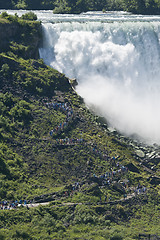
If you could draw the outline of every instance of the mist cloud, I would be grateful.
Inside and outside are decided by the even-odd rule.
[[[160,37],[160,32],[159,28],[151,27],[150,23],[144,24],[136,23],[110,24],[96,25],[91,24],[87,27],[82,24],[77,24],[77,28],[71,24],[65,24],[65,28],[62,23],[56,27],[51,25],[46,25],[44,30],[47,37],[43,48],[40,52],[45,61],[58,70],[64,73],[71,78],[76,78],[78,81],[77,92],[82,96],[89,107],[96,109],[97,113],[103,115],[111,125],[124,134],[128,135],[137,134],[145,141],[149,143],[160,143],[160,110],[159,106],[160,100],[160,43],[156,40]]]

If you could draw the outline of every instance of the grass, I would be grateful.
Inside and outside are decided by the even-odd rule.
[[[86,239],[137,239],[140,232],[160,234],[158,227],[160,223],[159,214],[159,196],[157,190],[159,191],[159,186],[150,184],[149,178],[152,174],[145,171],[135,156],[133,147],[125,142],[118,136],[110,133],[100,118],[96,116],[86,108],[82,100],[72,89],[67,78],[44,64],[42,60],[29,58],[31,34],[33,42],[40,36],[38,30],[39,23],[20,19],[7,18],[1,21],[10,21],[11,25],[15,21],[20,21],[20,35],[9,41],[9,49],[0,54],[0,154],[0,196],[1,200],[7,199],[8,201],[24,199],[31,200],[35,199],[46,200],[53,195],[49,206],[27,209],[23,207],[17,210],[1,211],[0,218],[0,239],[71,239],[81,238]],[[140,195],[125,202],[123,201],[115,202],[123,198],[123,193],[114,188],[114,183],[109,186],[101,186],[91,180],[94,174],[99,176],[117,167],[111,161],[104,158],[102,154],[107,154],[110,158],[117,157],[120,165],[128,166],[131,162],[137,171],[130,170],[126,175],[120,176],[118,180],[129,180],[130,187],[136,187],[139,183],[147,187],[148,192],[144,195]],[[67,101],[73,109],[74,119],[65,130],[54,137],[50,137],[49,131],[65,120],[66,116],[62,111],[47,109],[42,101]],[[83,138],[83,143],[65,146],[56,144],[56,138],[61,139],[67,138]],[[78,181],[81,185],[80,190],[72,192],[74,183]],[[105,196],[114,203],[104,204]],[[97,154],[93,151],[93,147],[97,149]],[[64,196],[66,192],[70,193],[68,197]],[[30,37],[25,39],[28,32]]]

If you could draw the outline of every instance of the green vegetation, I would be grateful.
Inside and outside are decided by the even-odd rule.
[[[78,0],[74,1],[66,0],[56,0],[55,3],[54,13],[78,13],[90,11],[104,11],[102,12],[109,11],[125,11],[134,13],[139,14],[160,14],[160,2],[157,0],[129,0],[115,0],[117,1],[109,0],[96,0],[98,1],[90,0]]]
[[[36,9],[53,9],[55,14],[56,13],[78,13],[90,11],[126,11],[138,14],[160,14],[160,1],[158,0],[100,0],[96,0],[98,1],[92,0],[56,0],[52,1],[44,0],[38,0],[34,1],[28,0],[12,0],[14,1],[6,0],[7,1],[0,0],[0,8],[3,9]]]
[[[153,157],[155,149],[148,147],[139,149],[152,153],[152,157],[147,166],[143,164],[143,158],[139,157],[135,152],[139,146],[134,146],[134,142],[119,136],[118,133],[110,132],[107,127],[107,123],[101,118],[90,112],[85,106],[82,99],[75,93],[66,77],[55,70],[44,64],[42,60],[37,58],[37,50],[31,50],[30,42],[38,49],[38,42],[40,38],[40,23],[34,20],[33,15],[20,18],[3,13],[0,17],[1,39],[6,39],[6,31],[16,25],[16,35],[14,30],[5,42],[10,45],[5,48],[2,42],[0,42],[0,187],[0,201],[6,200],[10,203],[16,200],[24,199],[35,202],[51,202],[46,206],[32,207],[28,209],[22,206],[16,209],[0,210],[0,239],[10,240],[25,239],[43,240],[47,239],[123,239],[127,240],[138,239],[138,233],[160,234],[159,206],[160,202],[159,173],[159,161]],[[73,109],[73,116],[66,128],[51,137],[49,132],[67,119],[65,111],[47,107],[45,103],[66,103]],[[129,171],[110,177],[110,184],[105,184],[99,176],[108,172],[119,171],[117,164],[127,167]],[[138,184],[148,189],[142,193],[135,196],[134,191]],[[72,144],[61,144],[61,139],[73,139]],[[125,188],[122,183],[125,182],[129,185]],[[76,139],[83,139],[82,143]],[[125,200],[124,192],[128,196]],[[78,181],[79,187],[75,188]],[[150,170],[154,165],[154,171]],[[94,178],[95,173],[98,177]]]
[[[28,13],[21,16],[23,17],[18,17],[17,14],[13,15],[9,15],[5,12],[3,12],[0,16],[0,28],[1,32],[5,32],[1,35],[0,44],[0,52],[5,52],[12,57],[21,56],[23,55],[23,58],[27,59],[28,58],[34,57],[38,57],[38,47],[41,37],[41,27],[40,22],[36,21],[33,21],[38,17],[33,13]]]
[[[79,205],[62,206],[51,204],[46,207],[33,208],[28,210],[22,207],[17,211],[12,210],[3,212],[1,212],[0,223],[1,228],[0,233],[5,239],[48,239],[92,239],[96,240],[99,239],[103,240],[108,239],[112,240],[115,239],[124,239],[122,240],[138,239],[138,234],[142,232],[153,234],[160,234],[158,217],[159,219],[158,208],[154,206],[157,204],[157,200],[149,204],[147,203],[143,204],[147,199],[137,199],[137,203],[133,207],[132,203],[124,205],[93,205],[95,206]]]

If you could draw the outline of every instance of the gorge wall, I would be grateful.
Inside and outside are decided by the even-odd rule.
[[[24,59],[31,58],[38,58],[39,54],[38,50],[41,39],[41,26],[40,22],[32,21],[21,21],[17,16],[17,18],[13,16],[13,17],[5,19],[1,18],[0,19],[0,30],[1,34],[0,39],[0,52],[4,52],[11,51],[15,54],[19,56],[21,55]]]

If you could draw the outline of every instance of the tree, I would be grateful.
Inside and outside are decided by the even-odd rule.
[[[4,77],[5,77],[9,76],[10,72],[10,68],[7,63],[6,63],[2,65],[0,73],[1,72],[2,73]]]
[[[22,19],[26,20],[30,20],[34,21],[37,20],[37,15],[35,13],[31,12],[27,13],[23,15],[22,14]]]
[[[141,14],[145,14],[146,13],[146,9],[145,0],[137,0],[137,4],[136,2],[137,6],[137,13]]]

